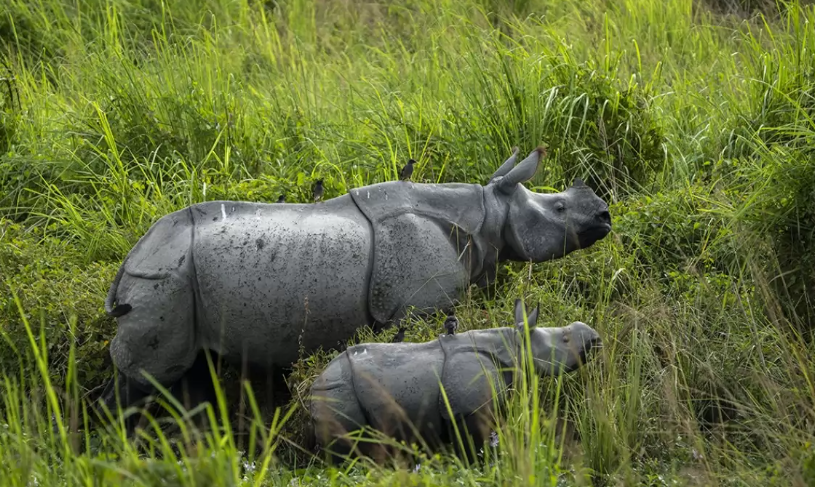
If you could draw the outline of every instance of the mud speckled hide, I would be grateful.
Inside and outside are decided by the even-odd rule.
[[[493,405],[493,391],[498,391],[500,400],[515,378],[524,337],[523,316],[516,303],[516,326],[466,332],[458,335],[444,335],[434,341],[423,343],[370,343],[353,346],[333,359],[312,385],[310,411],[318,445],[325,447],[335,440],[340,440],[329,448],[339,454],[347,454],[351,446],[343,439],[343,434],[368,426],[394,437],[410,441],[420,437],[429,444],[438,445],[451,440],[449,433],[453,420],[466,425],[473,436],[486,436],[484,431],[477,431],[483,424],[466,420],[475,419],[477,412],[483,413],[480,419],[488,419]],[[536,310],[529,315],[529,339],[536,372],[542,375],[551,375],[560,371],[573,371],[586,361],[589,350],[601,342],[597,332],[584,323],[576,322],[562,328],[535,328]]]
[[[420,184],[403,181],[381,183],[351,190],[348,194],[315,204],[272,204],[224,201],[196,204],[160,218],[138,242],[122,264],[105,301],[106,310],[118,319],[118,331],[111,343],[111,357],[118,370],[146,391],[151,388],[144,372],[166,386],[175,382],[189,369],[200,350],[208,349],[233,362],[244,360],[254,366],[288,366],[297,359],[300,345],[307,354],[320,347],[333,348],[344,343],[363,325],[384,326],[403,317],[410,308],[427,311],[449,309],[471,283],[486,285],[494,275],[497,260],[546,261],[590,245],[611,231],[607,205],[579,181],[563,193],[535,194],[519,184],[533,176],[541,156],[537,150],[516,166],[517,150],[486,186],[460,183]]]

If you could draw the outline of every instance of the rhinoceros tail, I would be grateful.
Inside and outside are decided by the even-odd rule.
[[[105,310],[108,315],[114,317],[119,317],[124,315],[132,309],[132,306],[128,304],[120,304],[118,303],[114,306],[116,299],[116,295],[121,278],[125,268],[124,262],[122,263],[109,289],[105,302]]]

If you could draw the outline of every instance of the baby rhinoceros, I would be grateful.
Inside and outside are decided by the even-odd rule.
[[[352,346],[332,360],[313,384],[311,390],[310,412],[317,444],[334,455],[335,460],[352,453],[369,454],[374,450],[355,449],[347,433],[367,426],[396,439],[409,442],[420,440],[431,448],[457,441],[452,428],[455,423],[460,432],[470,434],[477,450],[488,437],[494,396],[501,400],[517,375],[522,350],[530,350],[536,373],[542,376],[574,371],[589,358],[589,352],[601,344],[599,333],[581,321],[557,328],[537,328],[538,307],[527,316],[528,336],[524,328],[524,308],[520,299],[515,301],[515,326],[473,331],[455,335],[445,335],[427,343],[369,343]],[[358,446],[372,443],[360,442]]]

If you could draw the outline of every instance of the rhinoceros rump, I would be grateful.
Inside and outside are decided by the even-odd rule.
[[[477,449],[487,437],[495,393],[499,400],[504,398],[504,392],[518,374],[522,347],[526,346],[522,302],[517,300],[515,306],[516,326],[472,331],[457,335],[446,335],[427,343],[362,344],[351,347],[333,359],[311,386],[310,408],[316,442],[341,458],[351,452],[352,443],[346,433],[368,426],[400,440],[415,441],[420,438],[431,448],[453,440],[450,434],[453,421],[474,438]],[[529,346],[536,373],[542,376],[573,371],[587,360],[589,351],[600,343],[599,333],[580,321],[561,328],[535,328],[538,312],[537,308],[528,315]],[[363,448],[359,453],[371,451]]]
[[[603,237],[612,229],[607,205],[579,180],[568,190],[553,194],[535,194],[519,184],[535,175],[542,151],[537,149],[516,166],[517,148],[486,185],[458,183],[420,184],[403,181],[387,182],[354,189],[347,194],[318,204],[268,204],[228,201],[198,203],[160,218],[130,251],[112,284],[105,303],[106,311],[117,318],[118,330],[111,343],[110,355],[118,372],[127,379],[123,406],[152,389],[146,373],[167,387],[182,377],[202,350],[210,350],[226,360],[245,363],[252,367],[289,366],[297,359],[300,344],[307,353],[321,347],[332,348],[350,338],[363,324],[380,328],[403,318],[409,307],[421,310],[449,309],[472,282],[484,286],[494,277],[497,261],[508,260],[543,262],[589,246]],[[109,388],[104,400],[109,407],[115,406],[114,393],[119,386]]]

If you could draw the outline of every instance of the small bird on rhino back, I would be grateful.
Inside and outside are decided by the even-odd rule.
[[[416,161],[413,159],[409,159],[407,163],[400,171],[399,175],[399,179],[403,181],[408,180],[411,178]]]
[[[458,326],[458,321],[453,311],[446,317],[444,324],[445,333],[449,336],[455,335],[455,332]]]
[[[322,198],[324,193],[323,180],[321,180],[323,179],[317,180],[314,186],[312,191],[313,193],[313,197],[315,202],[319,202]]]

